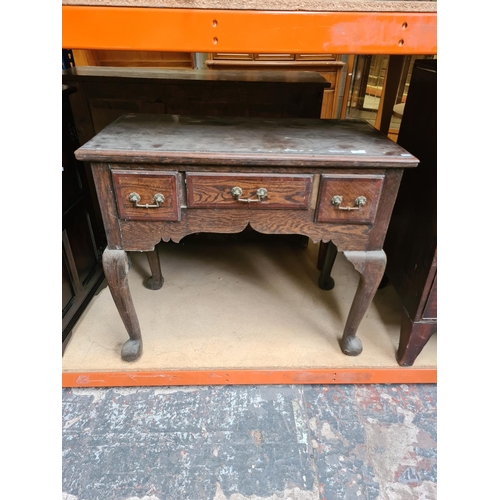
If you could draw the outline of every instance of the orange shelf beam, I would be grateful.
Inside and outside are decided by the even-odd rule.
[[[426,13],[382,12],[313,12],[213,10],[119,7],[62,6],[62,47],[66,49],[95,49],[202,52],[303,53],[378,54],[433,55],[437,53],[437,16],[435,12]]]
[[[428,368],[402,367],[398,368],[373,368],[276,370],[192,370],[109,372],[94,372],[62,373],[62,387],[119,387],[142,386],[223,385],[276,384],[366,384],[437,383],[437,368]]]

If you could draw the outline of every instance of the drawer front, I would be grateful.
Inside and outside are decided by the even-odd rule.
[[[321,180],[316,219],[318,222],[365,223],[370,223],[374,221],[383,184],[384,176],[380,175],[354,175],[333,174],[329,175],[322,175]]]
[[[178,173],[169,171],[157,171],[153,172],[139,171],[129,171],[113,170],[112,175],[119,215],[121,219],[130,220],[163,220],[170,221],[179,220],[178,185]],[[162,196],[156,198],[157,194]]]
[[[313,175],[261,174],[228,174],[206,173],[186,173],[187,187],[187,205],[191,208],[220,208],[283,209],[308,209],[310,200]],[[260,190],[265,190],[265,194],[259,197]]]

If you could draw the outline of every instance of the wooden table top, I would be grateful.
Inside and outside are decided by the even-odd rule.
[[[75,152],[77,159],[88,161],[149,162],[222,165],[235,164],[259,165],[342,166],[357,166],[409,167],[418,165],[417,159],[363,120],[279,119],[219,117],[193,117],[170,115],[124,114]]]

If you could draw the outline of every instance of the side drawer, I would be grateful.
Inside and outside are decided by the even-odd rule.
[[[120,219],[133,220],[157,220],[174,221],[179,220],[178,179],[178,172],[166,171],[156,171],[152,172],[144,171],[112,170],[112,176]],[[155,195],[162,195],[156,198],[164,201],[156,202]]]
[[[321,179],[316,218],[317,222],[364,223],[372,223],[375,218],[384,179],[384,175],[362,175],[340,174],[324,174]]]
[[[229,174],[207,173],[186,173],[187,187],[187,205],[191,208],[236,208],[269,209],[305,209],[309,208],[313,175],[289,174]],[[259,197],[262,192],[266,193]]]

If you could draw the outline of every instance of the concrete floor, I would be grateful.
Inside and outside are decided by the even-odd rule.
[[[348,500],[354,499],[385,500],[436,500],[437,464],[437,398],[436,385],[380,385],[216,386],[109,389],[62,389],[62,496],[63,500]]]

